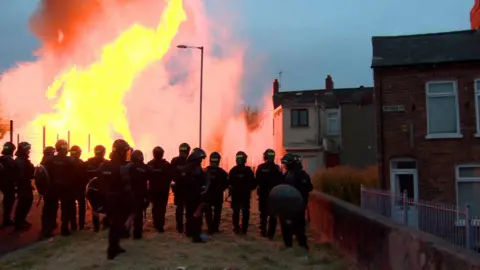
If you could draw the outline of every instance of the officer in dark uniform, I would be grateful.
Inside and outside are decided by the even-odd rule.
[[[68,156],[68,143],[64,140],[58,140],[55,145],[56,155],[46,159],[44,166],[49,176],[51,184],[61,203],[61,232],[62,236],[69,236],[72,230],[76,230],[76,216],[75,201],[76,197],[75,182],[75,168],[76,168],[74,160]]]
[[[87,175],[89,182],[94,178],[98,176],[98,170],[101,164],[106,161],[105,156],[106,150],[103,145],[96,145],[94,148],[94,157],[88,159],[85,164]],[[100,221],[98,213],[92,209],[92,218],[93,228],[94,232],[98,232],[100,229]],[[108,221],[105,216],[102,223],[106,228]],[[93,187],[95,185],[92,185],[92,189]]]
[[[268,198],[270,191],[277,185],[281,184],[283,180],[283,176],[280,167],[274,163],[275,159],[275,153],[273,149],[268,149],[263,153],[264,163],[259,165],[256,171],[256,177],[258,184],[257,192],[259,205],[260,221],[260,227],[261,235],[268,238],[273,239],[275,233],[277,221],[276,217],[268,214],[267,206]],[[266,227],[268,222],[268,228]]]
[[[235,233],[247,233],[248,229],[250,214],[251,192],[255,190],[257,185],[253,170],[248,166],[246,166],[247,158],[246,153],[239,151],[236,155],[236,165],[230,170],[228,179],[229,183],[229,193],[231,197],[231,207],[233,211],[232,220]],[[240,228],[240,211],[242,211],[242,225]]]
[[[42,196],[43,202],[41,221],[42,225],[42,236],[48,238],[53,236],[53,230],[57,227],[56,220],[58,209],[58,195],[50,181],[50,178],[44,166],[48,159],[55,155],[55,148],[51,146],[47,146],[44,150],[42,159],[40,163],[35,172],[35,185],[38,193]]]
[[[98,171],[98,179],[97,183],[102,183],[97,186],[100,189],[98,194],[105,194],[105,209],[110,223],[109,228],[109,245],[107,251],[107,259],[114,259],[118,254],[125,252],[120,246],[120,240],[124,234],[126,228],[130,227],[135,209],[135,197],[131,186],[131,182],[127,159],[131,150],[129,145],[125,140],[119,139],[114,141],[112,148],[112,152],[110,155],[111,160],[102,163]],[[98,205],[97,209],[102,207]]]
[[[149,197],[152,204],[152,217],[154,226],[158,232],[162,233],[164,232],[165,218],[166,211],[169,197],[170,187],[172,179],[172,171],[170,163],[164,159],[164,148],[157,146],[152,150],[153,159],[146,164],[150,167],[151,172],[149,182]]]
[[[86,197],[85,199],[86,188],[89,182],[86,165],[84,161],[81,158],[82,151],[80,147],[75,145],[70,148],[70,154],[75,164],[75,177],[74,181],[76,197],[76,200],[78,208],[78,226],[80,230],[83,230],[85,225],[86,205]]]
[[[3,208],[3,227],[12,226],[15,224],[11,219],[11,215],[15,201],[15,182],[16,170],[15,161],[13,155],[16,149],[15,145],[10,142],[6,142],[3,146],[2,152],[0,158],[0,190],[3,194],[3,200],[2,204]]]
[[[135,216],[133,224],[133,239],[142,239],[143,224],[144,212],[146,208],[147,204],[147,184],[149,173],[149,168],[145,165],[143,153],[139,150],[134,150],[131,155],[131,161],[129,165],[128,164],[129,168],[131,184],[135,197]]]
[[[186,164],[186,160],[190,153],[191,147],[186,143],[182,143],[179,147],[179,156],[172,159],[171,164],[173,171],[173,176],[172,191],[174,194],[174,203],[176,206],[176,210],[175,214],[176,220],[176,226],[177,232],[182,233],[184,232],[184,224],[183,224],[185,209],[185,199],[186,201],[185,193],[187,188],[185,183],[189,181],[186,178],[186,172],[178,169]]]
[[[292,186],[296,188],[302,196],[305,208],[290,220],[280,219],[283,239],[286,247],[292,247],[293,241],[293,235],[296,235],[299,246],[308,250],[308,246],[305,231],[306,224],[305,213],[308,202],[309,194],[313,189],[310,176],[301,167],[300,157],[289,153],[284,156],[281,161],[285,166],[286,170],[284,183]]]
[[[220,232],[220,222],[224,199],[223,195],[225,190],[228,188],[228,173],[223,169],[219,166],[221,158],[221,156],[218,152],[214,152],[210,154],[209,159],[210,163],[206,170],[207,178],[209,182],[209,188],[205,196],[207,201],[207,207],[205,211],[205,217],[206,217],[209,234]]]
[[[187,164],[179,169],[186,173],[186,179],[188,179],[186,193],[186,235],[191,238],[193,243],[199,243],[203,242],[201,235],[202,218],[203,208],[205,205],[204,197],[203,196],[208,188],[208,185],[206,175],[201,166],[202,161],[206,158],[206,153],[201,148],[194,148],[187,159]]]
[[[15,181],[17,192],[17,199],[18,197],[17,205],[15,211],[15,228],[18,230],[24,229],[29,227],[32,225],[25,220],[31,208],[33,201],[33,192],[32,181],[34,177],[34,173],[35,169],[29,158],[31,147],[30,143],[24,142],[20,142],[16,151],[15,155],[17,156],[15,160],[17,171],[16,181]]]

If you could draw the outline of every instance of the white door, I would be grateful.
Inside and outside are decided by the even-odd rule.
[[[418,227],[418,209],[417,205],[418,199],[418,175],[416,167],[416,162],[412,160],[397,160],[391,162],[391,170],[390,185],[392,194],[395,194],[395,197],[392,197],[392,218],[399,222],[412,227]],[[407,195],[407,202],[403,198],[405,191]]]

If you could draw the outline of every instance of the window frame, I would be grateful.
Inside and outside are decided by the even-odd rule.
[[[326,110],[326,117],[327,127],[326,132],[327,136],[339,136],[341,131],[340,128],[341,128],[340,119],[340,110],[336,109],[329,109],[331,110]],[[338,132],[334,133],[333,134],[330,130],[331,123],[331,119],[335,119],[337,120],[338,128]],[[329,114],[333,114],[332,113],[336,114],[336,117],[330,117]]]
[[[476,117],[475,115],[476,121],[476,132],[475,136],[478,137],[480,137],[480,115],[479,117],[480,109],[480,105],[478,100],[480,96],[480,88],[477,88],[477,83],[480,83],[480,79],[475,79],[474,82],[474,93],[475,103],[475,107]]]
[[[445,81],[430,81],[426,83],[425,90],[426,113],[427,127],[427,135],[424,137],[427,139],[434,139],[457,138],[462,138],[460,123],[460,116],[458,92],[458,85],[456,80],[447,80]],[[454,97],[456,108],[455,107],[456,115],[456,132],[450,133],[430,133],[429,110],[429,99],[436,97]],[[430,86],[434,84],[441,84],[444,83],[451,83],[453,86],[453,94],[433,94],[429,93]]]
[[[291,108],[290,111],[290,127],[296,128],[309,127],[309,110],[306,108]],[[304,125],[302,125],[300,119],[301,119],[300,114],[300,113],[304,111],[306,112],[306,124]],[[298,125],[294,125],[294,120],[293,122],[294,117],[293,113],[295,110],[298,114],[297,118],[298,116],[297,122],[298,120]]]
[[[465,210],[465,206],[463,206],[459,205],[459,183],[480,183],[480,176],[478,177],[460,177],[460,169],[463,168],[480,168],[480,164],[475,164],[471,163],[473,164],[462,164],[455,166],[455,176],[456,202],[456,206],[458,210],[462,212]],[[456,226],[465,226],[465,219],[458,216],[457,218]],[[478,226],[480,224],[480,220],[478,219],[472,219],[472,225]],[[457,216],[460,213],[458,212],[457,212]]]

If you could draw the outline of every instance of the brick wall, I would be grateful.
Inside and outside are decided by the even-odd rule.
[[[411,228],[405,227],[386,218],[370,212],[364,211],[355,206],[330,196],[315,191],[310,198],[309,209],[311,222],[310,226],[314,231],[318,241],[331,243],[347,258],[348,258],[361,270],[435,270],[439,269],[446,270],[480,270],[480,255],[452,245],[443,240]]]
[[[455,170],[455,164],[480,162],[480,138],[475,138],[476,128],[476,114],[474,94],[474,79],[480,78],[480,62],[467,63],[447,64],[441,65],[374,69],[375,97],[377,106],[376,115],[379,161],[385,167],[386,183],[389,184],[389,162],[391,158],[402,157],[411,157],[416,159],[418,164],[419,188],[419,197],[425,199],[456,203]],[[433,80],[457,80],[460,122],[463,139],[425,139],[427,128],[425,83]],[[383,145],[381,145],[380,104],[387,105],[405,105],[406,112],[383,112]],[[413,146],[410,137],[410,127],[413,128]]]

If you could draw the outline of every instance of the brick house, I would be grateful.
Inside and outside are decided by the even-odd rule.
[[[363,167],[376,163],[375,107],[373,103],[373,87],[343,88],[334,88],[333,79],[329,75],[325,81],[325,89],[286,91],[281,91],[277,79],[273,84],[273,93],[274,114],[273,125],[274,147],[278,154],[288,152],[302,156],[305,169],[312,175],[319,169],[325,167],[332,167],[340,164],[358,167]]]
[[[372,66],[374,75],[378,153],[382,183],[384,187],[396,192],[407,190],[410,196],[419,199],[447,202],[462,207],[469,202],[475,215],[480,217],[480,32],[473,30],[463,31],[429,34],[372,38],[373,52]]]

